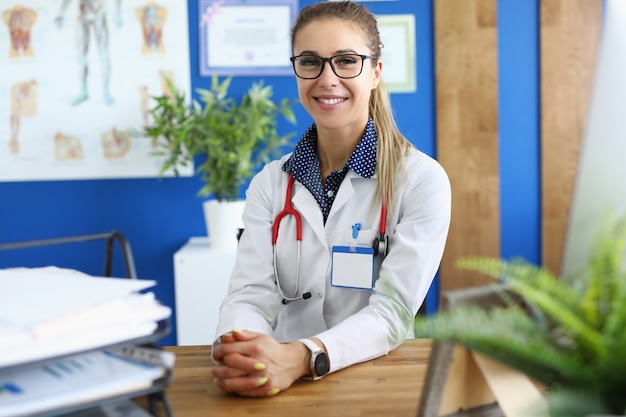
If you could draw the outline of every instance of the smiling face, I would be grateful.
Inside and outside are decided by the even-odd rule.
[[[380,60],[365,59],[362,72],[357,78],[345,79],[339,78],[332,70],[329,63],[325,63],[321,75],[315,79],[303,79],[296,77],[300,101],[315,121],[320,134],[322,130],[340,130],[342,133],[356,135],[360,138],[369,116],[369,101],[372,89],[378,85],[382,67]],[[293,55],[310,54],[325,58],[341,54],[349,54],[372,55],[372,51],[368,48],[363,34],[348,23],[339,19],[315,20],[302,27],[294,37]]]

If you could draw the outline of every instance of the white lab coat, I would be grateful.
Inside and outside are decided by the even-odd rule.
[[[318,203],[307,189],[296,180],[292,194],[293,206],[302,216],[302,233],[299,294],[311,291],[311,298],[283,304],[275,283],[271,237],[274,218],[284,207],[289,174],[280,169],[289,155],[268,164],[253,178],[247,192],[243,219],[245,230],[239,244],[236,262],[230,281],[227,295],[222,303],[216,337],[234,329],[242,329],[271,334],[279,341],[286,342],[305,337],[319,337],[328,351],[332,372],[353,364],[385,355],[413,334],[413,320],[425,297],[440,264],[449,227],[451,206],[451,192],[448,177],[437,161],[418,150],[412,150],[406,160],[407,182],[399,181],[396,194],[399,201],[393,213],[389,213],[387,224],[390,246],[389,253],[382,263],[379,255],[375,259],[376,282],[373,290],[332,287],[330,282],[331,247],[350,245],[353,224],[359,222],[363,225],[358,237],[358,245],[370,246],[378,235],[381,207],[381,202],[375,199],[377,180],[361,177],[350,169],[341,185],[325,224]],[[280,224],[277,246],[278,254],[278,270],[282,289],[288,297],[294,297],[297,263],[297,249],[294,216],[287,216]]]

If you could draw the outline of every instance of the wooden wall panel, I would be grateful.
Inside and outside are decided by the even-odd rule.
[[[541,0],[540,11],[541,39],[541,159],[542,187],[541,191],[542,211],[541,233],[542,237],[542,265],[554,273],[559,273],[568,223],[570,209],[575,182],[578,159],[586,119],[593,72],[601,23],[602,0]]]
[[[455,268],[456,262],[460,257],[476,255],[494,257],[500,257],[498,138],[498,119],[497,35],[496,0],[435,0],[434,7],[437,125],[437,156],[450,177],[452,189],[452,218],[449,236],[440,271],[440,287],[442,291],[484,284],[490,281],[486,276]]]

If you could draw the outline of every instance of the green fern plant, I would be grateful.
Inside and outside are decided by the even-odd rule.
[[[608,215],[596,236],[587,269],[576,277],[557,277],[546,270],[519,259],[510,261],[480,257],[463,258],[458,261],[458,267],[484,273],[495,279],[497,289],[506,289],[520,296],[526,307],[514,302],[502,292],[505,308],[486,310],[471,305],[444,311],[427,318],[416,318],[414,335],[453,342],[486,355],[524,373],[546,386],[550,416],[582,417],[591,414],[626,415],[626,278],[624,259],[624,247],[626,240],[626,218],[615,219]]]
[[[197,195],[201,197],[213,196],[219,201],[233,201],[237,199],[241,186],[251,179],[261,165],[284,152],[283,147],[289,145],[295,131],[281,136],[278,132],[278,118],[282,117],[295,126],[296,119],[292,108],[298,101],[285,98],[279,102],[273,101],[273,88],[260,82],[253,83],[239,101],[227,94],[233,77],[224,78],[220,83],[218,76],[213,75],[210,89],[196,89],[200,99],[187,104],[186,95],[167,79],[170,94],[153,97],[155,104],[149,111],[153,122],[143,130],[144,135],[152,140],[156,148],[153,154],[165,157],[161,166],[160,176],[171,169],[177,176],[179,167],[193,164],[195,157],[200,155],[195,171],[202,178],[203,184]]]

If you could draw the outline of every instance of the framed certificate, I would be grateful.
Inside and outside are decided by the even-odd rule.
[[[291,55],[290,32],[296,16],[298,7],[298,0],[257,0],[253,1],[235,0],[199,0],[200,42],[200,72],[201,76],[220,75],[292,75],[292,68],[289,59]]]
[[[408,93],[415,92],[417,88],[415,37],[415,17],[411,14],[401,15],[381,15],[377,16],[378,25],[381,38],[384,48],[382,49],[383,73],[383,79],[390,92],[395,93]]]

